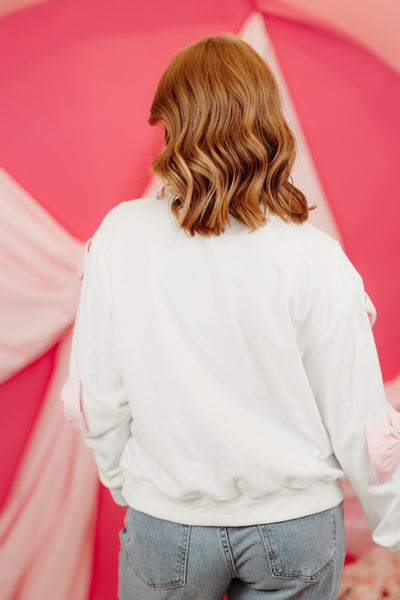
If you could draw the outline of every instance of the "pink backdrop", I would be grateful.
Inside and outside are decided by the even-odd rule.
[[[148,111],[157,80],[169,60],[179,48],[202,37],[228,31],[239,32],[249,15],[259,7],[325,197],[348,254],[362,276],[379,315],[374,330],[385,383],[395,379],[399,373],[400,316],[396,300],[399,296],[398,259],[400,252],[398,229],[400,209],[396,199],[399,187],[398,158],[400,83],[400,53],[390,34],[396,2],[387,3],[387,14],[382,16],[378,3],[368,2],[368,12],[388,27],[388,35],[372,39],[365,23],[351,35],[347,21],[335,13],[318,14],[313,3],[237,0],[168,1],[156,0],[140,3],[127,0],[50,0],[1,16],[0,25],[0,166],[69,233],[82,242],[92,235],[105,213],[118,202],[142,195],[150,180],[149,165],[161,142],[160,131],[147,126]],[[47,348],[30,357],[30,363],[0,386],[3,410],[0,439],[2,461],[0,501],[7,509],[17,470],[42,408],[47,387],[54,370],[58,344],[55,338]],[[118,536],[123,514],[102,487],[98,499],[97,525],[88,530],[88,543],[94,547],[93,576],[88,598],[98,600],[116,598]],[[30,598],[17,583],[8,599]],[[56,501],[56,491],[48,484],[47,502]],[[57,339],[62,339],[66,332],[64,326]]]

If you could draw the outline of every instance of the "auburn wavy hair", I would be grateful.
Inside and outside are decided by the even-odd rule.
[[[303,193],[293,185],[290,174],[296,155],[295,138],[283,115],[278,86],[269,67],[250,45],[231,34],[227,34],[203,39],[181,50],[173,59],[161,77],[150,110],[149,125],[163,123],[165,130],[165,146],[152,163],[152,169],[165,184],[159,197],[172,196],[171,210],[178,224],[190,235],[218,235],[225,230],[226,222],[230,225],[229,214],[254,231],[268,222],[268,211],[278,215],[285,221],[304,222],[308,217],[309,206]]]

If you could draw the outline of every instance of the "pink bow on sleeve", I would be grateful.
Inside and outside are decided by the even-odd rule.
[[[394,473],[400,462],[400,413],[395,410],[389,403],[388,405],[390,425],[378,422],[369,422],[365,423],[365,431],[368,451],[372,465],[377,481],[381,483],[385,481]]]
[[[367,293],[364,290],[365,298],[365,309],[368,315],[370,322],[371,327],[373,326],[376,320],[377,314],[376,309]]]
[[[79,378],[69,378],[64,385],[61,392],[61,397],[63,404],[63,410],[66,420],[82,433],[89,436],[92,435],[86,423],[83,413],[81,398],[81,383]]]

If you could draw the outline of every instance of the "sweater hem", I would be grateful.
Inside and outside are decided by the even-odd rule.
[[[344,497],[344,493],[339,481],[325,482],[318,482],[304,489],[281,488],[278,492],[259,498],[251,498],[243,494],[227,501],[216,501],[209,498],[201,498],[190,501],[181,501],[165,496],[153,487],[149,482],[132,480],[128,475],[124,483],[122,493],[127,502],[132,508],[160,519],[196,526],[247,526],[285,521],[328,510],[341,503]]]

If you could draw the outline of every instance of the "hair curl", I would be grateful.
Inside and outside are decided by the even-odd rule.
[[[245,42],[233,35],[227,34],[203,39],[185,48],[176,55],[163,74],[156,90],[150,111],[149,125],[154,125],[160,122],[165,126],[165,147],[152,163],[152,169],[165,184],[161,192],[161,197],[173,194],[171,210],[178,224],[193,236],[196,232],[202,235],[221,235],[231,215],[254,231],[268,222],[267,210],[279,215],[283,220],[301,223],[308,218],[309,207],[303,193],[293,185],[290,174],[296,155],[295,139],[283,115],[278,86],[270,69],[260,56]]]

